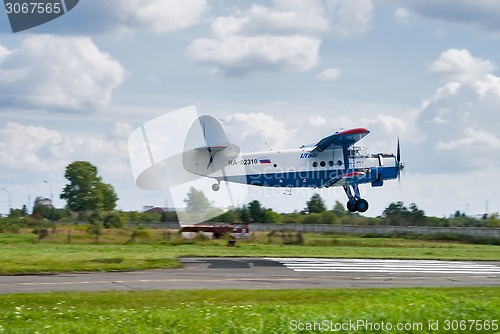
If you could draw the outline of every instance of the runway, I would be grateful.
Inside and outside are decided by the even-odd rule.
[[[70,291],[141,290],[212,289],[257,289],[374,288],[417,287],[500,286],[500,262],[446,261],[356,259],[282,258],[185,258],[180,260],[185,267],[181,269],[149,270],[143,271],[127,272],[71,273],[44,275],[0,276],[0,293],[22,293]]]

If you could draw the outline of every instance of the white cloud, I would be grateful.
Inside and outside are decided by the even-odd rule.
[[[215,35],[221,36],[238,34],[245,35],[259,35],[263,34],[280,35],[288,36],[297,34],[304,35],[316,35],[324,32],[329,29],[329,23],[327,19],[323,14],[324,10],[321,0],[310,0],[306,2],[301,0],[275,0],[272,8],[254,4],[246,11],[238,12],[234,15],[223,17],[217,17],[211,25]]]
[[[471,148],[476,149],[481,149],[496,150],[500,149],[500,138],[499,138],[493,134],[483,130],[479,130],[470,128],[466,128],[464,131],[465,137],[447,142],[441,141],[437,143],[436,148],[438,150],[458,150]]]
[[[496,33],[500,32],[500,22],[498,19],[500,16],[500,2],[489,0],[463,0],[459,1],[453,0],[441,0],[437,1],[433,0],[404,1],[396,0],[397,5],[411,12],[414,12],[422,16],[428,17],[455,23],[471,25],[480,29]]]
[[[396,134],[394,135],[408,134],[408,131],[410,131],[410,125],[404,120],[400,118],[395,117],[391,115],[386,115],[380,114],[375,116],[375,118],[371,119],[362,119],[360,122],[361,126],[366,127],[370,127],[377,126],[379,130],[385,134]]]
[[[206,0],[145,0],[120,0],[121,4],[115,5],[123,8],[123,26],[127,26],[130,23],[146,30],[152,30],[159,33],[174,31],[187,28],[197,23],[207,8],[207,4]]]
[[[211,39],[200,39],[196,40],[187,48],[186,52],[189,57],[196,60],[200,63],[214,66],[219,74],[238,75],[254,70],[271,69],[298,71],[306,71],[318,64],[320,40],[303,36],[256,36],[248,37],[232,36],[223,40]]]
[[[121,64],[114,60],[107,54],[100,51],[90,38],[82,37],[62,37],[47,35],[34,35],[26,38],[18,49],[0,51],[0,86],[2,90],[0,101],[11,106],[51,110],[68,110],[89,113],[109,103],[113,92],[123,81],[125,76],[125,71]]]
[[[364,118],[360,119],[350,115],[346,116],[336,117],[314,114],[304,115],[302,122],[292,124],[264,113],[255,113],[245,114],[237,113],[229,116],[222,125],[227,132],[230,139],[244,151],[253,151],[268,150],[265,141],[274,149],[282,149],[297,148],[303,145],[315,144],[323,138],[339,131],[357,127],[367,127],[372,133],[368,139],[364,139],[365,143],[360,145],[367,145],[371,152],[395,152],[397,136],[403,136],[410,137],[415,130],[413,126],[406,120],[389,115],[378,114],[371,118]]]
[[[407,9],[403,8],[397,8],[394,13],[397,19],[397,20],[402,21],[407,21],[410,16],[410,12]]]
[[[117,122],[115,125],[115,127],[113,133],[115,137],[122,138],[128,138],[129,135],[133,132],[134,128],[131,124],[123,122]]]
[[[449,49],[441,54],[439,58],[432,63],[431,67],[432,71],[444,77],[445,81],[456,81],[460,82],[462,81],[473,80],[485,74],[489,73],[495,69],[495,65],[489,60],[473,57],[469,51],[465,49],[460,50],[456,49]]]
[[[498,150],[500,141],[497,129],[497,121],[500,116],[500,77],[488,72],[495,70],[495,64],[489,60],[473,57],[468,50],[459,50],[451,49],[442,53],[440,57],[433,63],[431,69],[448,81],[443,86],[438,88],[433,96],[423,102],[415,120],[420,132],[424,137],[421,143],[421,155],[427,155],[433,162],[433,169],[438,168],[447,172],[465,170],[484,166],[485,163],[494,164],[500,164],[500,157],[491,153]]]
[[[324,117],[320,116],[312,116],[308,117],[308,122],[314,126],[317,127],[323,126],[327,124],[327,120]]]
[[[226,75],[239,75],[258,70],[284,70],[301,72],[310,70],[319,63],[319,50],[322,36],[330,32],[336,34],[352,36],[359,34],[367,30],[371,21],[371,13],[373,9],[371,0],[310,0],[306,2],[299,0],[274,0],[272,6],[252,5],[249,9],[235,11],[232,15],[216,17],[211,23],[212,37],[196,39],[186,49],[186,55],[195,61],[213,68],[213,72]]]
[[[97,135],[90,137],[84,134],[65,133],[42,126],[25,125],[15,122],[8,122],[0,131],[0,169],[4,172],[11,170],[33,174],[44,174],[55,171],[62,175],[67,164],[77,160],[91,161],[104,171],[108,171],[112,175],[128,175],[132,178],[129,165],[126,132],[132,128],[128,123],[116,123],[113,136]]]
[[[290,148],[290,140],[292,140],[293,132],[286,129],[285,123],[275,120],[272,116],[261,113],[251,113],[249,114],[237,113],[228,116],[223,124],[225,130],[227,131],[229,139],[235,144],[241,147],[243,151],[253,151],[268,150],[266,142],[274,148],[272,149]]]
[[[83,34],[106,33],[132,33],[137,31],[159,33],[167,33],[188,28],[198,23],[208,8],[207,0],[115,0],[111,1],[80,1],[77,7],[62,18],[46,25],[40,26],[31,31],[50,33],[74,33],[79,35]]]
[[[317,79],[325,81],[330,81],[338,79],[341,75],[342,73],[340,69],[336,68],[328,68],[319,73],[316,77]]]
[[[5,57],[9,55],[10,53],[10,51],[6,48],[1,45],[0,46],[0,61]]]
[[[16,168],[19,170],[37,170],[46,171],[49,167],[49,161],[42,162],[40,157],[45,156],[55,160],[51,162],[57,164],[58,152],[57,148],[63,141],[59,132],[42,127],[30,126],[26,126],[13,122],[8,122],[4,128],[0,130],[0,163],[3,168]]]
[[[353,36],[358,35],[367,31],[370,29],[372,20],[373,5],[372,0],[328,0],[326,1],[331,23],[331,28],[334,33],[346,36]]]

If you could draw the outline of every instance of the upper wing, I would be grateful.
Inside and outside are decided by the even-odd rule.
[[[348,130],[336,133],[324,138],[317,143],[314,149],[310,152],[321,152],[333,146],[340,146],[346,148],[351,146],[368,134],[370,131],[364,128],[356,128],[354,129]]]

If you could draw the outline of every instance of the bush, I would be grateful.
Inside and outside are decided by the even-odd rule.
[[[95,236],[95,242],[98,243],[99,241],[99,236],[102,235],[103,225],[99,222],[92,222],[88,225],[87,229],[87,233],[88,233]]]
[[[305,224],[321,224],[323,223],[322,218],[322,214],[318,213],[309,213],[311,214],[304,215],[302,221]]]
[[[21,227],[17,220],[7,219],[3,219],[1,220],[0,221],[0,233],[6,233],[4,232],[13,233],[19,233],[20,227]]]
[[[104,228],[108,229],[111,228],[123,228],[125,220],[121,214],[117,212],[112,212],[105,215],[103,224]]]
[[[137,237],[138,238],[144,238],[148,239],[151,238],[152,235],[150,231],[146,228],[142,226],[140,226],[135,229],[134,229],[130,238],[126,243],[127,244],[134,243]]]

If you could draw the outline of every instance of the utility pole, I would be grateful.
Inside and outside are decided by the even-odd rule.
[[[11,193],[8,189],[1,187],[3,188],[0,188],[2,190],[6,191],[8,194],[8,213],[9,215],[12,208],[12,200]]]
[[[50,192],[50,198],[52,207],[54,207],[53,198],[53,193],[51,184],[46,180],[43,181],[43,182],[48,184]]]

